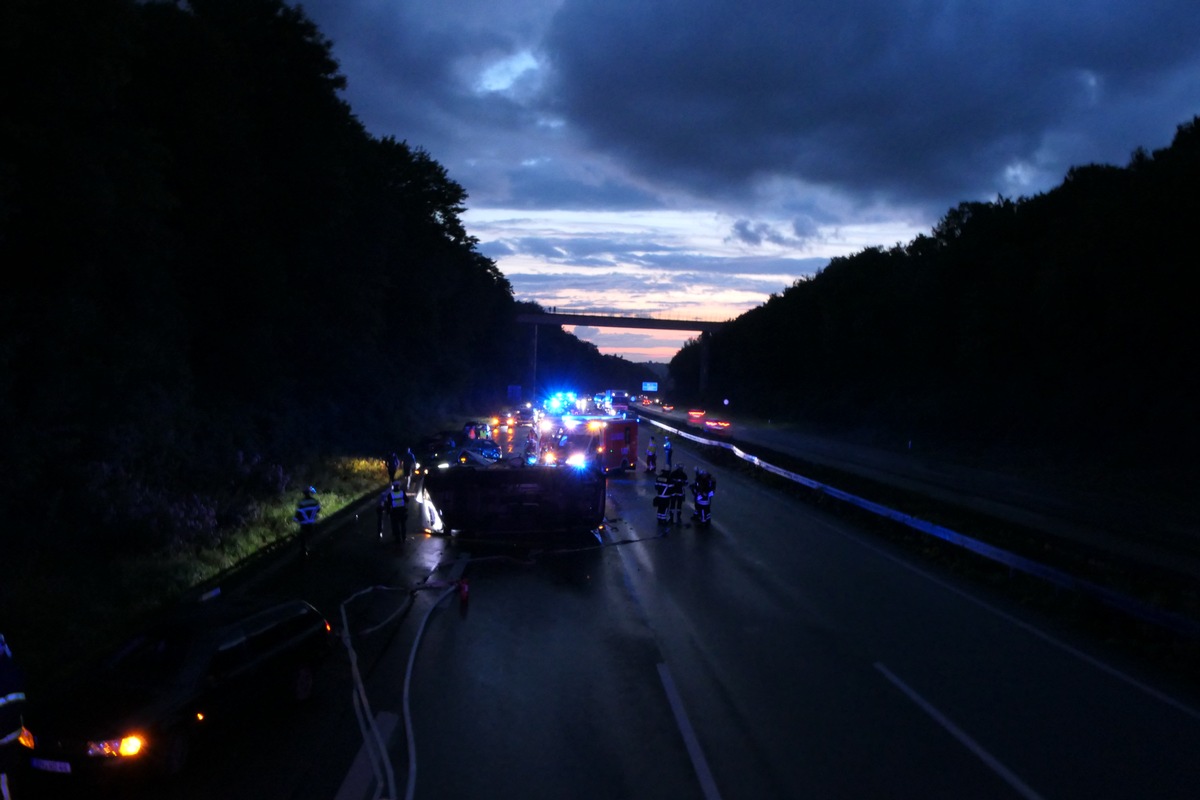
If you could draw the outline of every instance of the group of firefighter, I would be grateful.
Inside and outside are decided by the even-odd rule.
[[[689,486],[688,474],[681,464],[669,469],[664,468],[656,474],[654,503],[658,524],[663,527],[682,524],[682,512],[685,494]],[[711,505],[716,486],[716,479],[703,468],[696,468],[695,477],[690,486],[694,502],[694,510],[692,516],[701,525],[709,525],[711,518]]]

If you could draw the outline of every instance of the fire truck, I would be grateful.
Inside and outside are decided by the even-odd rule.
[[[605,474],[637,468],[638,459],[638,422],[620,415],[592,416],[567,416],[560,417],[554,433],[548,432],[543,436],[543,463],[557,463],[566,465],[595,467]]]

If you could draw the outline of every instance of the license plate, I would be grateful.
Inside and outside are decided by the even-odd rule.
[[[35,758],[31,759],[30,766],[37,770],[68,774],[71,772],[71,763]]]

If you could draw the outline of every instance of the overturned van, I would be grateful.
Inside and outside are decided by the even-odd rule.
[[[418,498],[422,526],[428,533],[476,538],[547,536],[585,532],[601,528],[604,518],[607,479],[602,471],[595,469],[565,469],[541,465],[515,466],[502,463],[490,466],[459,465],[429,471]]]

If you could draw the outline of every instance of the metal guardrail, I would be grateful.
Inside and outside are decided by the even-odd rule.
[[[769,463],[729,442],[705,438],[646,417],[641,417],[656,426],[701,445],[729,450],[739,458],[766,471],[867,511],[940,539],[1010,568],[1044,580],[1062,588],[1091,596],[1106,604],[1134,617],[1191,637],[1200,638],[1200,622],[1156,607],[1107,587],[994,546],[953,530],[887,507]]]

